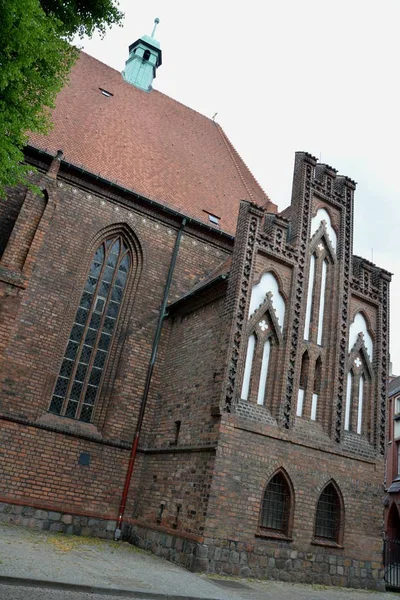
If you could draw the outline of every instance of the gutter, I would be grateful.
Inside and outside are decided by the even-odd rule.
[[[82,174],[86,175],[114,189],[118,192],[136,196],[141,201],[152,206],[155,206],[159,209],[181,220],[185,216],[187,223],[191,223],[208,231],[215,234],[219,234],[223,237],[232,242],[234,241],[234,236],[223,230],[214,228],[195,218],[173,209],[160,202],[144,196],[130,188],[125,187],[118,183],[109,180],[82,167],[70,162],[61,159],[60,164],[67,168],[74,169],[78,171]],[[54,160],[54,155],[49,152],[28,144],[27,148],[44,155]]]

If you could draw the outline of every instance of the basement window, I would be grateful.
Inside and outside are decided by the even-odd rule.
[[[102,88],[99,88],[99,89],[104,96],[108,97],[112,97],[113,95],[112,93]]]

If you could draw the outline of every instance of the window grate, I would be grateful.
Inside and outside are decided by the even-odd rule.
[[[339,536],[340,516],[340,503],[337,492],[332,484],[329,484],[323,491],[320,496],[317,507],[316,517],[315,534],[318,537],[330,540],[337,541]]]
[[[90,422],[97,397],[100,389],[103,372],[120,308],[130,267],[130,257],[128,249],[121,237],[117,236],[101,244],[95,253],[77,311],[49,409],[50,412],[86,422]]]
[[[282,475],[277,473],[270,481],[266,489],[263,502],[261,521],[261,526],[267,528],[275,530],[280,532],[287,533],[289,516],[290,502],[290,492],[287,484]]]

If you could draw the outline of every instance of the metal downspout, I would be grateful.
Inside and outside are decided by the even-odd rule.
[[[163,299],[159,314],[157,326],[153,342],[151,357],[148,367],[145,385],[144,389],[135,433],[129,461],[120,505],[118,515],[117,523],[113,539],[118,540],[121,536],[121,527],[124,515],[128,493],[132,477],[137,451],[140,436],[144,417],[147,400],[155,362],[158,350],[163,322],[166,315],[166,307],[177,257],[182,235],[187,221],[184,217],[177,235],[173,253],[170,264],[167,278],[165,286]]]

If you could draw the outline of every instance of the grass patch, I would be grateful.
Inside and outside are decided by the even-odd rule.
[[[86,550],[97,549],[101,547],[110,547],[112,552],[125,551],[136,553],[142,553],[147,554],[149,553],[127,542],[115,541],[92,537],[73,535],[68,535],[61,532],[59,533],[48,536],[45,541],[61,553],[68,553],[75,550],[80,550],[83,546],[87,546]]]

